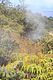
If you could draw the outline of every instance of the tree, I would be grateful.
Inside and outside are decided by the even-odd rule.
[[[25,0],[19,0],[19,3],[23,11],[24,11],[25,7]]]
[[[7,4],[5,5],[11,4],[10,0],[0,0],[1,5],[2,4]]]

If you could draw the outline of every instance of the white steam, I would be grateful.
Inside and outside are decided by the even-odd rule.
[[[47,19],[40,14],[36,13],[38,14],[34,14],[30,12],[27,12],[26,15],[26,21],[32,24],[33,31],[30,32],[28,36],[30,38],[33,40],[35,40],[39,39],[44,35],[46,31],[45,27],[47,26],[46,23]]]

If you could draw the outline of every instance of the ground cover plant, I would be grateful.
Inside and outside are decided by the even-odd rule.
[[[40,55],[41,56],[37,55],[32,54],[34,55],[26,54],[24,54],[24,57],[21,53],[17,58],[17,60],[15,62],[11,63],[8,64],[8,65],[0,67],[0,79],[3,80],[53,80],[53,58],[51,57],[49,58],[47,54],[47,56],[42,54]]]

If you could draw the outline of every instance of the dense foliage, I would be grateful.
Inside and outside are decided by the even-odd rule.
[[[53,54],[53,36],[51,35],[47,35],[42,39],[41,44],[42,42],[42,52],[48,54],[46,53],[50,53]]]
[[[4,67],[1,68],[0,66],[0,79],[3,80],[31,80],[29,79],[34,80],[53,80],[53,58],[51,57],[49,58],[48,54],[47,56],[42,54],[40,55],[33,55],[35,54],[31,55],[27,54],[21,55],[19,54],[16,61],[5,66],[7,67],[2,66]]]
[[[30,11],[28,12],[25,8],[23,4],[23,2],[20,3],[20,5],[16,6],[17,7],[13,7],[9,1],[10,0],[0,0],[0,80],[53,80],[53,19],[52,17],[48,18],[44,16],[39,15],[41,14],[37,14],[35,15],[30,12]],[[44,38],[43,36],[46,34],[46,36]],[[20,1],[25,1],[23,0],[18,0]],[[46,32],[47,33],[49,34],[47,36]],[[44,34],[44,35],[42,34],[43,32]],[[21,4],[22,3],[22,6]]]

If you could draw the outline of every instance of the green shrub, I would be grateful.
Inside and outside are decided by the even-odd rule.
[[[48,54],[46,53],[50,53],[53,54],[53,37],[50,37],[48,34],[47,36],[43,38],[42,43],[42,52]]]

